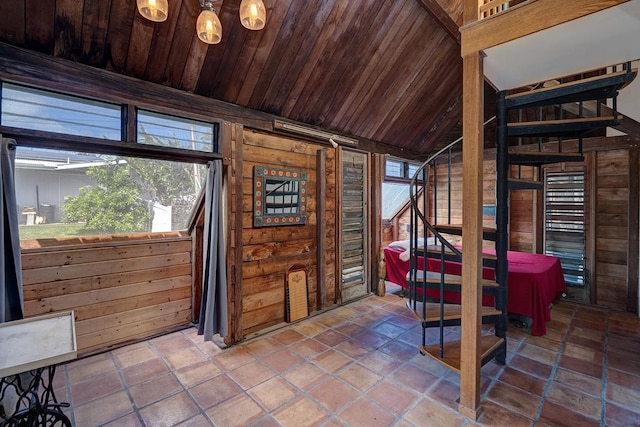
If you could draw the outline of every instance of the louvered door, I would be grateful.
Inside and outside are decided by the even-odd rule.
[[[585,260],[585,175],[583,171],[575,172],[550,172],[546,173],[545,202],[545,254],[558,257],[561,262],[567,285],[581,287],[585,285],[584,269]]]
[[[368,182],[367,154],[343,150],[342,156],[341,232],[342,294],[342,301],[346,302],[365,295],[369,292],[368,276],[368,237],[367,233],[368,227]]]

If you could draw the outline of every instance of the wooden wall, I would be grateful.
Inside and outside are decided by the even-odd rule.
[[[640,203],[640,175],[631,171],[640,169],[640,155],[635,143],[627,137],[611,138],[601,137],[585,141],[585,162],[549,166],[548,170],[573,170],[577,168],[585,170],[586,188],[585,200],[587,236],[585,262],[592,303],[610,308],[638,313],[638,300],[640,252],[638,207]],[[530,190],[510,191],[509,232],[509,249],[524,252],[543,252],[544,213],[544,202],[541,192]],[[461,221],[462,202],[461,197],[462,164],[459,157],[454,156],[452,160],[452,223]],[[495,150],[485,150],[483,189],[483,204],[495,204]],[[444,161],[437,169],[438,178],[437,191],[437,213],[439,222],[446,223],[447,189],[447,165]],[[408,210],[392,221],[400,230],[386,230],[386,235],[403,235],[409,216]],[[511,176],[531,179],[538,173],[533,167],[512,167]],[[495,227],[495,217],[484,215],[483,226]],[[484,247],[493,248],[493,242],[484,241]],[[433,198],[433,181],[430,181],[430,197]],[[430,213],[433,219],[433,207]]]
[[[106,236],[77,239],[56,239],[55,246],[48,246],[46,241],[39,242],[29,241],[23,242],[22,257],[25,317],[66,310],[75,310],[77,339],[79,355],[106,349],[111,346],[145,338],[190,324],[191,318],[192,270],[192,242],[190,237],[176,233],[163,233],[112,237]]]
[[[284,322],[286,317],[285,292],[285,272],[295,264],[302,264],[307,270],[309,290],[309,306],[312,312],[335,305],[337,300],[336,267],[336,177],[335,150],[329,146],[245,129],[238,124],[225,123],[225,133],[234,134],[229,143],[232,148],[226,161],[226,184],[230,202],[225,216],[230,237],[228,264],[230,318],[231,332],[228,342],[234,343],[252,334]],[[75,310],[79,351],[84,354],[102,350],[120,344],[146,338],[184,326],[197,319],[197,312],[192,315],[192,299],[200,294],[198,275],[192,237],[176,232],[159,235],[101,236],[93,238],[61,239],[24,242],[22,257],[26,316],[71,309]],[[253,227],[253,170],[254,166],[262,166],[303,170],[308,174],[307,225],[297,226]],[[322,206],[322,222],[318,221],[318,206]],[[323,196],[319,201],[319,187]],[[318,167],[324,172],[318,176]]]
[[[236,179],[241,178],[242,198],[242,229],[241,328],[237,339],[285,321],[285,272],[295,264],[303,264],[307,270],[309,293],[309,304],[312,311],[336,304],[335,262],[336,242],[336,179],[335,150],[327,145],[312,143],[277,135],[254,131],[245,129],[242,146],[242,172],[240,176],[236,170]],[[306,171],[308,175],[308,198],[307,203],[308,219],[306,225],[253,227],[253,170],[255,166],[296,169]],[[323,236],[318,236],[318,206],[324,206]],[[318,179],[323,180],[323,186],[325,193],[323,200],[318,200]],[[319,156],[324,158],[324,176],[317,175]],[[325,261],[318,273],[318,251],[320,247]],[[324,305],[317,300],[321,294],[324,299]],[[319,276],[324,288],[318,289]]]
[[[509,250],[534,253],[539,249],[536,245],[538,242],[537,228],[536,224],[542,224],[542,218],[539,218],[538,203],[541,192],[530,190],[511,190],[509,196],[510,200],[509,213]],[[522,179],[533,180],[537,180],[538,177],[537,168],[523,166],[519,168],[513,165],[510,172],[512,177],[518,177]]]
[[[292,264],[304,264],[307,269],[312,311],[335,305],[337,299],[336,268],[336,152],[329,144],[315,143],[277,135],[273,131],[274,115],[203,97],[50,57],[11,49],[13,59],[6,56],[0,57],[0,79],[126,105],[172,115],[220,123],[225,193],[224,219],[227,226],[227,271],[229,298],[229,344],[238,341],[250,334],[284,321],[284,273]],[[170,273],[165,262],[156,263],[155,252],[163,245],[149,247],[133,238],[126,242],[116,242],[109,236],[95,240],[47,242],[58,247],[25,247],[24,273],[27,316],[77,307],[81,351],[89,351],[129,340],[142,339],[196,318],[201,266],[197,262],[202,250],[197,236],[202,227],[196,225],[193,245],[176,236],[162,256],[170,257],[181,267],[171,266]],[[254,165],[304,169],[309,175],[308,223],[304,226],[252,228],[252,178]],[[12,128],[13,133],[4,134],[26,145],[57,147],[61,136]],[[358,149],[380,153],[411,154],[405,150],[360,139]],[[104,149],[100,140],[64,136],[65,142],[81,147],[91,143],[98,152]],[[130,251],[146,249],[150,254],[134,257],[120,254],[122,244]],[[131,143],[110,141],[106,146],[129,152]],[[150,289],[168,276],[173,284],[171,289]],[[82,261],[88,253],[96,258],[85,265]],[[140,270],[155,270],[158,274],[146,276]],[[108,270],[92,270],[93,266],[109,266]],[[156,155],[162,149],[145,147]],[[175,303],[168,312],[167,303]],[[191,249],[184,253],[186,242]],[[195,298],[196,304],[186,303]],[[96,317],[90,312],[97,308]],[[378,255],[372,254],[373,263]]]
[[[430,218],[440,224],[462,224],[462,181],[463,173],[462,168],[461,157],[458,153],[452,157],[451,182],[449,186],[448,162],[442,161],[435,167],[435,184],[432,176],[430,183],[432,197],[435,193],[435,205],[431,205]],[[483,205],[495,205],[495,155],[485,154],[483,177]],[[495,228],[495,215],[483,215],[483,226]],[[461,243],[461,236],[448,236],[450,241],[455,244]],[[483,246],[493,248],[493,242],[484,241]],[[451,202],[449,206],[449,187]]]
[[[627,308],[627,272],[629,241],[629,223],[628,219],[629,207],[629,150],[597,151],[595,161],[595,191],[596,195],[595,212],[595,272],[592,272],[592,280],[595,285],[595,302],[600,305],[622,310]]]
[[[386,219],[382,221],[382,226],[381,228],[382,232],[381,243],[381,248],[388,246],[391,242],[395,241],[397,234],[395,234],[398,227],[395,221]]]

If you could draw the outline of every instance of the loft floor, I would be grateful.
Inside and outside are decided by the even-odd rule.
[[[73,404],[67,412],[77,426],[302,426],[471,426],[476,424],[456,411],[459,376],[417,352],[421,329],[401,297],[390,292],[384,298],[374,296],[303,321],[224,350],[212,343],[204,343],[192,328],[60,366],[55,381],[59,399]],[[508,363],[505,368],[492,361],[482,369],[484,413],[477,424],[491,426],[565,425],[570,426],[627,426],[640,424],[640,320],[628,314],[562,301],[553,307],[546,337],[534,337],[510,326]],[[430,342],[437,340],[437,330],[428,330]],[[448,333],[447,339],[458,339],[457,329]]]

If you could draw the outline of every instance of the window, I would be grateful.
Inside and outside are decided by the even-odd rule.
[[[2,83],[2,111],[0,124],[7,127],[118,141],[128,141],[125,122],[124,106],[116,104],[6,83]],[[136,109],[136,142],[143,145],[151,145],[210,153],[218,152],[218,124],[144,110]]]
[[[390,219],[403,206],[408,203],[410,192],[410,181],[422,165],[421,163],[407,161],[395,158],[387,158],[385,164],[385,178],[382,187],[382,219]],[[424,173],[421,172],[420,179],[421,181]]]
[[[412,162],[391,158],[387,158],[385,164],[385,181],[410,181],[423,164],[416,162]],[[420,181],[423,179],[423,171],[419,177]]]
[[[1,126],[38,131],[43,135],[23,146],[19,138],[16,153],[16,188],[21,240],[66,237],[90,234],[109,234],[143,232],[160,232],[186,229],[206,178],[206,162],[217,157],[218,124],[137,109],[137,144],[122,144],[127,140],[124,107],[120,105],[11,84],[2,83]],[[47,133],[67,135],[55,138],[56,149],[44,148]],[[162,146],[163,150],[144,148],[149,145]],[[113,144],[102,144],[103,139],[114,140]]]
[[[118,141],[122,139],[122,119],[121,106],[113,104],[55,93],[26,87],[2,83],[2,126],[57,133],[98,138]]]
[[[218,150],[214,145],[214,141],[217,141],[217,128],[214,124],[190,119],[180,118],[168,115],[142,110],[138,110],[137,115],[137,142],[143,144],[155,145],[187,149],[208,152],[213,152]]]
[[[409,198],[409,184],[405,183],[389,182],[383,182],[382,187],[382,219],[391,219],[401,206],[402,206],[408,202]]]
[[[399,160],[391,159],[387,159],[385,166],[385,177],[401,178],[405,178],[405,174],[404,169],[405,162]]]
[[[160,232],[186,229],[194,206],[206,178],[206,166],[202,164],[193,164],[141,158],[109,156],[25,147],[18,147],[16,154],[16,192],[21,240],[68,237],[87,235],[144,232]]]

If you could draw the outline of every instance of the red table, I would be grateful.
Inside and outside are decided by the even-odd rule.
[[[543,336],[546,332],[545,322],[551,320],[549,306],[554,299],[561,297],[567,290],[559,258],[545,255],[509,251],[507,254],[508,264],[507,291],[508,295],[507,309],[509,313],[525,316],[532,319],[532,336]],[[406,276],[409,270],[409,262],[400,260],[400,254],[405,250],[394,247],[388,247],[384,249],[387,274],[387,280],[407,288]],[[445,273],[461,275],[461,263],[446,261],[445,266]],[[445,301],[452,303],[460,303],[460,293],[448,290],[445,294]],[[434,259],[427,259],[427,270],[440,272],[440,260]],[[493,280],[495,276],[493,268],[483,267],[483,278]],[[493,306],[493,296],[483,296],[483,305]],[[439,290],[428,290],[427,295],[431,297],[438,297]],[[422,266],[422,258],[418,264]]]

